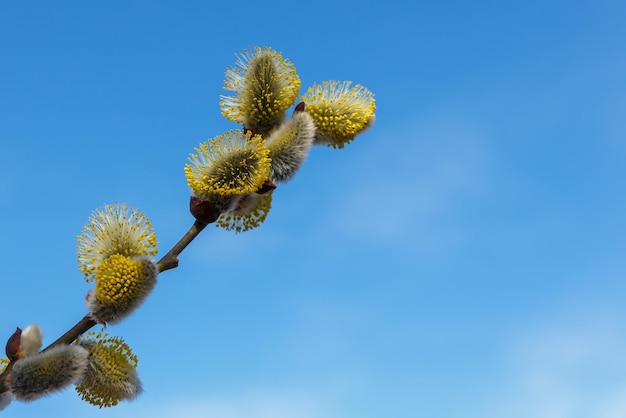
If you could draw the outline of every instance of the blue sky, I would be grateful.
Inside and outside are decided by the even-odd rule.
[[[237,126],[221,117],[218,104],[226,68],[235,64],[235,54],[254,45],[273,47],[294,63],[305,89],[314,83],[334,79],[364,84],[376,94],[377,124],[344,149],[314,148],[297,177],[277,190],[267,221],[257,230],[237,235],[209,227],[181,256],[179,269],[163,273],[153,294],[136,314],[107,332],[124,337],[137,354],[145,392],[138,400],[104,411],[81,402],[73,390],[29,404],[12,403],[3,416],[74,416],[228,418],[407,418],[411,417],[516,418],[626,417],[626,309],[622,300],[626,287],[626,197],[626,59],[624,54],[626,5],[621,1],[331,2],[210,2],[206,1],[4,2],[0,6],[0,208],[3,302],[0,306],[0,332],[8,337],[16,327],[39,322],[49,344],[85,314],[84,296],[89,288],[77,270],[75,240],[92,211],[106,203],[124,202],[145,212],[155,227],[162,254],[191,226],[183,167],[196,144]]]

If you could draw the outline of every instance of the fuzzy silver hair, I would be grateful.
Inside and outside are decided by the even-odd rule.
[[[61,345],[31,356],[18,360],[11,371],[10,384],[10,389],[15,398],[22,401],[31,401],[61,390],[80,379],[85,374],[88,364],[89,352],[84,348],[77,345]]]
[[[311,116],[304,111],[299,111],[294,113],[293,117],[284,123],[266,139],[266,145],[270,150],[271,165],[270,174],[270,180],[276,183],[284,182],[292,178],[304,161],[315,138],[315,125]]]

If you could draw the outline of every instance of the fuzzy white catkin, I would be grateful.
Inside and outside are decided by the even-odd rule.
[[[20,337],[20,346],[19,350],[23,356],[30,356],[38,353],[40,349],[42,344],[43,338],[42,330],[40,326],[36,324],[31,324],[25,328]]]
[[[16,399],[23,401],[31,401],[61,390],[80,379],[87,371],[89,352],[84,348],[77,345],[61,345],[40,353],[18,360],[13,367],[9,381],[11,391]]]
[[[294,113],[293,117],[284,123],[266,139],[266,145],[270,150],[271,165],[270,174],[270,180],[276,183],[284,182],[290,179],[297,171],[307,156],[315,137],[315,124],[311,116],[304,111],[299,111]]]

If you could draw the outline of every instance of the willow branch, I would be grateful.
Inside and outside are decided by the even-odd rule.
[[[208,224],[196,220],[192,226],[182,238],[171,248],[169,252],[159,260],[157,264],[159,272],[161,272],[178,267],[178,256],[199,234]],[[66,344],[70,344],[83,334],[98,324],[88,315],[86,315],[70,329],[43,350],[44,351],[56,346]],[[0,374],[0,393],[6,392],[8,388],[6,383],[6,379],[11,372],[15,361],[11,361],[4,370]]]
[[[157,264],[159,272],[161,272],[178,267],[178,256],[208,224],[196,220],[192,226],[188,231],[172,248],[168,253],[159,260]]]

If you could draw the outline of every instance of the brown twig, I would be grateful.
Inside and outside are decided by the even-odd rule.
[[[208,224],[196,220],[192,226],[187,232],[157,263],[158,270],[161,272],[178,267],[178,256],[199,234]],[[43,351],[47,350],[55,346],[65,344],[70,344],[83,334],[93,327],[98,324],[88,314],[60,337],[44,349]],[[8,389],[6,381],[14,365],[15,361],[11,361],[4,370],[0,374],[0,393],[5,393]]]
[[[161,272],[178,267],[178,256],[207,225],[208,224],[196,220],[192,226],[188,231],[172,248],[168,253],[159,260],[157,264],[159,272]]]

